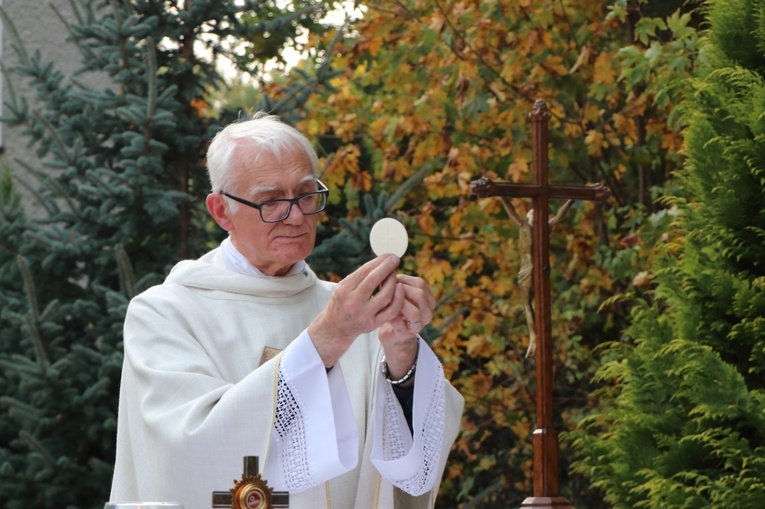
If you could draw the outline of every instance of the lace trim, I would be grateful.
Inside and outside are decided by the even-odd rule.
[[[434,484],[437,473],[444,433],[445,411],[445,380],[442,367],[439,363],[430,392],[429,405],[425,412],[424,421],[421,429],[414,430],[419,436],[423,453],[423,461],[417,473],[408,479],[395,480],[391,481],[395,486],[412,495],[417,496],[429,491]],[[383,456],[386,461],[396,460],[406,455],[406,451],[403,433],[408,433],[409,429],[398,415],[400,411],[400,405],[392,390],[388,385],[386,393],[383,428]]]
[[[278,380],[276,413],[274,427],[276,432],[279,456],[282,476],[289,491],[301,491],[318,484],[312,477],[310,472],[304,420],[298,393],[292,391],[287,381],[290,377],[280,365]]]
[[[408,427],[402,426],[402,422],[399,416],[401,405],[395,395],[392,388],[388,384],[385,391],[384,413],[382,438],[383,442],[383,457],[385,461],[391,461],[405,456],[406,450],[403,433],[405,428],[407,433],[409,432]]]

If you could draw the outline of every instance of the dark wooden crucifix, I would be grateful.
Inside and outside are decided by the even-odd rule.
[[[289,492],[274,492],[259,475],[259,460],[257,456],[244,456],[244,465],[242,479],[234,482],[234,488],[228,491],[216,491],[212,493],[212,509],[266,509],[289,508]]]
[[[530,184],[499,183],[483,177],[470,184],[471,193],[479,197],[531,198],[533,202],[533,216],[538,219],[532,222],[533,289],[535,302],[534,324],[537,336],[536,359],[537,394],[537,427],[533,434],[534,466],[534,496],[526,498],[521,507],[532,507],[536,509],[573,509],[568,500],[559,494],[558,471],[558,435],[553,425],[553,415],[552,388],[553,384],[552,361],[550,274],[549,249],[549,199],[585,200],[603,202],[611,195],[609,189],[599,184],[584,186],[550,185],[548,178],[548,124],[550,113],[544,101],[537,100],[529,116],[533,124],[533,158],[534,182]]]

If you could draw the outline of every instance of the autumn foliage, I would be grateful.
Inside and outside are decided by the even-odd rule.
[[[301,127],[324,148],[323,179],[334,192],[335,212],[367,225],[372,221],[364,195],[404,193],[384,212],[405,221],[412,238],[403,269],[423,276],[435,290],[439,303],[430,337],[449,378],[467,399],[462,431],[451,457],[440,497],[444,507],[508,507],[531,495],[532,457],[530,434],[535,426],[534,360],[523,356],[529,339],[516,277],[519,269],[516,228],[496,199],[475,199],[468,190],[470,182],[484,175],[500,181],[525,182],[530,178],[531,132],[528,115],[535,100],[544,99],[550,110],[550,172],[553,183],[604,183],[614,195],[605,207],[578,202],[554,229],[552,239],[553,334],[556,387],[557,427],[570,430],[592,408],[590,379],[599,362],[593,351],[604,340],[618,340],[627,310],[620,304],[600,306],[629,287],[641,291],[653,279],[647,267],[654,243],[670,241],[663,233],[663,211],[646,220],[655,207],[651,194],[675,166],[681,144],[672,110],[683,90],[674,83],[692,69],[697,36],[689,15],[673,10],[663,17],[650,15],[645,2],[557,1],[402,1],[371,2],[344,42],[334,48],[333,67],[347,71],[333,81],[334,93],[314,96]],[[569,458],[565,441],[561,453],[563,491],[571,500],[592,503],[598,497],[566,473]],[[521,216],[531,205],[518,199],[513,205]],[[340,228],[338,217],[329,217],[326,227]],[[318,48],[325,42],[317,37],[309,42]]]
[[[281,115],[311,137],[320,151],[322,179],[332,191],[313,265],[322,275],[336,280],[372,254],[364,243],[372,221],[386,214],[400,218],[410,231],[410,246],[401,269],[427,279],[438,299],[435,320],[424,333],[443,362],[446,374],[467,400],[461,430],[441,485],[439,508],[516,507],[533,492],[531,434],[535,427],[534,359],[524,357],[529,338],[517,276],[519,269],[518,230],[497,199],[475,199],[468,185],[483,175],[499,181],[528,182],[532,151],[529,115],[535,100],[544,100],[550,111],[550,180],[559,184],[603,183],[613,192],[606,206],[577,202],[553,229],[551,240],[556,426],[565,433],[600,408],[591,380],[602,362],[600,344],[621,341],[631,311],[622,294],[650,297],[657,245],[667,254],[679,247],[678,231],[668,228],[673,212],[654,200],[681,158],[681,120],[676,113],[697,55],[696,19],[682,0],[376,0],[360,7],[364,15],[331,32],[313,22],[337,2],[287,2],[295,11],[280,19],[281,2],[261,2],[240,17],[241,2],[115,2],[104,3],[115,13],[90,30],[77,33],[84,54],[107,47],[106,57],[86,59],[88,69],[104,65],[125,81],[118,89],[89,94],[67,84],[34,57],[21,72],[38,79],[40,97],[60,126],[22,105],[12,110],[54,154],[41,166],[66,167],[64,186],[46,188],[52,204],[50,224],[61,224],[59,240],[21,234],[29,227],[8,183],[0,181],[0,204],[22,219],[2,214],[11,248],[4,251],[3,265],[16,264],[17,239],[27,239],[20,251],[37,265],[28,272],[23,258],[0,278],[9,291],[3,317],[12,317],[14,327],[0,327],[4,366],[3,390],[15,410],[0,420],[1,436],[13,437],[13,451],[1,447],[5,496],[18,508],[89,504],[107,487],[114,422],[92,410],[115,408],[101,370],[117,384],[121,324],[128,298],[176,261],[216,243],[202,206],[194,210],[191,198],[206,194],[200,154],[214,124],[224,124],[236,115],[230,103],[215,120],[210,95],[223,82],[208,60],[188,61],[197,36],[214,56],[228,55],[241,71],[253,75],[257,91],[242,100]],[[44,383],[59,373],[26,367],[36,355],[23,322],[38,311],[34,285],[17,283],[25,271],[36,275],[48,336],[66,333],[54,353],[71,360],[72,377],[62,376],[85,399],[61,398]],[[563,433],[560,458],[562,491],[575,507],[604,508],[603,495],[571,471],[572,453]],[[309,30],[306,61],[282,76],[266,73],[264,59],[305,30]],[[48,442],[84,449],[81,418],[102,427],[90,432],[98,443],[82,454],[93,461],[71,460],[69,453],[39,454]],[[63,189],[72,189],[98,228],[58,209]],[[88,280],[88,295],[59,306],[61,272],[74,292]],[[211,27],[242,39],[231,51],[206,38]],[[104,126],[103,111],[115,127],[106,144],[93,135],[92,125]],[[46,398],[41,419],[27,398]],[[517,199],[512,205],[523,217],[531,204]],[[148,164],[159,183],[148,187],[144,167]],[[61,420],[60,404],[72,406],[71,417]],[[30,391],[27,376],[42,389]],[[94,414],[80,417],[80,405]],[[30,502],[30,492],[45,502]]]

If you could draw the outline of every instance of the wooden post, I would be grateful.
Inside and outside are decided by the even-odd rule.
[[[548,177],[548,125],[550,113],[545,103],[537,99],[530,115],[533,126],[533,164],[534,182],[530,184],[498,183],[484,177],[471,183],[471,192],[479,197],[500,196],[532,199],[535,220],[532,226],[533,289],[535,301],[535,328],[537,336],[536,363],[537,391],[537,427],[533,433],[534,467],[534,496],[525,499],[521,508],[552,509],[573,509],[568,500],[559,494],[558,435],[553,422],[553,363],[552,358],[549,238],[549,199],[588,200],[602,202],[610,196],[610,191],[602,185],[574,186],[562,186],[550,185]]]

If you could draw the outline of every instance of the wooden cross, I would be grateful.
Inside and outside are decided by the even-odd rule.
[[[537,100],[529,116],[533,124],[533,156],[534,182],[530,184],[496,183],[485,177],[470,183],[471,192],[478,197],[500,196],[532,199],[535,220],[532,226],[533,289],[536,302],[534,321],[537,337],[536,364],[537,388],[537,427],[533,434],[534,466],[534,496],[526,498],[521,507],[532,507],[536,509],[573,509],[566,498],[559,496],[558,473],[558,435],[553,426],[551,314],[549,244],[549,199],[586,200],[604,202],[610,195],[609,189],[601,185],[573,186],[551,185],[548,180],[548,122],[551,114],[543,100]]]
[[[289,492],[274,492],[259,475],[259,461],[257,456],[244,456],[244,470],[241,481],[234,481],[234,487],[229,491],[216,491],[212,493],[212,509],[258,509],[289,508]]]

